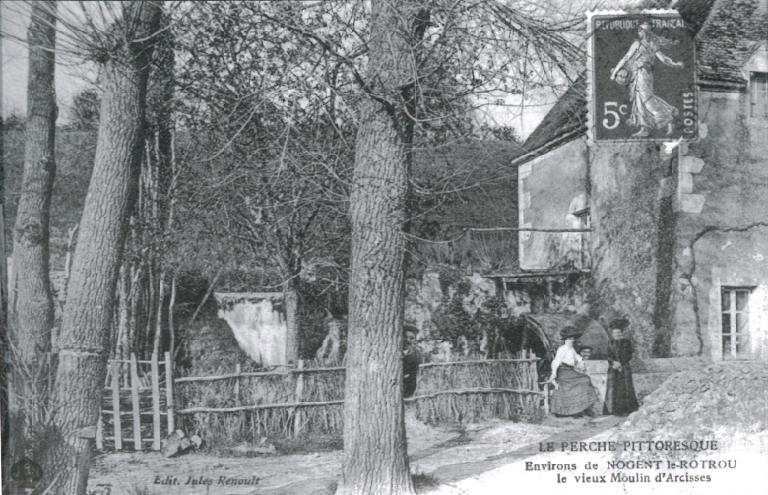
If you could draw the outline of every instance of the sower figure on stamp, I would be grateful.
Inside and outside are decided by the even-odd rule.
[[[582,357],[577,353],[574,343],[579,334],[576,328],[567,325],[560,333],[563,343],[558,349],[552,364],[552,370],[549,382],[554,385],[551,400],[551,411],[557,416],[574,416],[589,412],[592,405],[596,402],[597,398],[590,379],[585,370]]]
[[[622,59],[618,62],[612,71],[610,78],[620,84],[627,84],[629,88],[629,94],[632,105],[630,124],[639,129],[632,137],[648,137],[651,130],[666,129],[666,134],[671,134],[673,130],[673,122],[678,113],[678,109],[655,94],[654,83],[654,61],[657,59],[667,66],[677,68],[684,68],[684,63],[672,59],[661,52],[661,48],[673,42],[652,33],[648,22],[642,22],[638,29],[638,36]]]
[[[631,341],[625,335],[625,330],[629,324],[628,320],[624,318],[613,319],[609,324],[609,329],[612,337],[608,350],[608,366],[604,414],[610,414],[620,416],[627,415],[637,410],[639,406],[634,389],[632,373],[630,363],[633,353]]]

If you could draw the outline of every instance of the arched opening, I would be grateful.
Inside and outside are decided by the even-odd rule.
[[[522,330],[522,349],[530,349],[542,358],[538,370],[540,379],[546,379],[551,371],[550,364],[558,347],[561,343],[560,332],[565,326],[574,326],[580,330],[582,334],[577,341],[577,346],[588,346],[592,348],[592,360],[606,359],[609,341],[608,333],[600,323],[585,316],[581,316],[568,313],[534,313],[523,315],[524,322]]]

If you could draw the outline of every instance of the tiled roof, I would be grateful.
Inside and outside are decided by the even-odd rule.
[[[757,15],[758,0],[678,0],[673,6],[696,32],[696,43],[699,81],[706,84],[724,83],[742,85],[746,84],[739,70],[750,55],[757,42],[768,38],[768,15]],[[513,163],[523,163],[585,132],[587,119],[586,81],[583,75],[577,79],[552,108],[524,144],[520,154],[516,157]],[[638,7],[645,9],[650,8],[668,8],[670,2],[666,0],[647,0]]]
[[[542,121],[525,142],[517,160],[525,159],[526,155],[537,156],[560,144],[562,140],[585,132],[587,124],[586,76],[583,72],[558,100]]]
[[[712,14],[701,29],[697,38],[698,78],[702,81],[727,82],[742,84],[746,83],[741,73],[741,68],[747,61],[757,43],[768,39],[768,15],[758,13],[758,4],[760,0],[716,0]]]

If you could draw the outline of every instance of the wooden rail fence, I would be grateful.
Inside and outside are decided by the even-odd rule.
[[[132,450],[141,451],[147,446],[152,450],[160,450],[163,424],[167,435],[175,430],[173,378],[171,354],[165,351],[163,361],[159,360],[156,354],[152,355],[150,360],[138,360],[133,352],[128,360],[109,360],[107,377],[96,434],[96,445],[98,450],[124,450],[124,444],[131,444]]]

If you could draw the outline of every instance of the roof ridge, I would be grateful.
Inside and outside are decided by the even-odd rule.
[[[739,71],[745,54],[751,51],[752,43],[742,43],[746,40],[757,43],[768,41],[768,15],[755,16],[756,0],[741,1],[737,4],[729,0],[680,0],[672,6],[695,30],[697,79],[699,86],[705,86],[714,90],[741,91],[747,85]],[[582,71],[580,75],[557,100],[549,111],[523,144],[521,151],[513,161],[513,165],[527,162],[548,151],[554,145],[560,146],[566,137],[570,141],[587,132],[587,94],[578,95],[578,85],[586,71]],[[736,34],[728,27],[736,22],[741,28]]]

